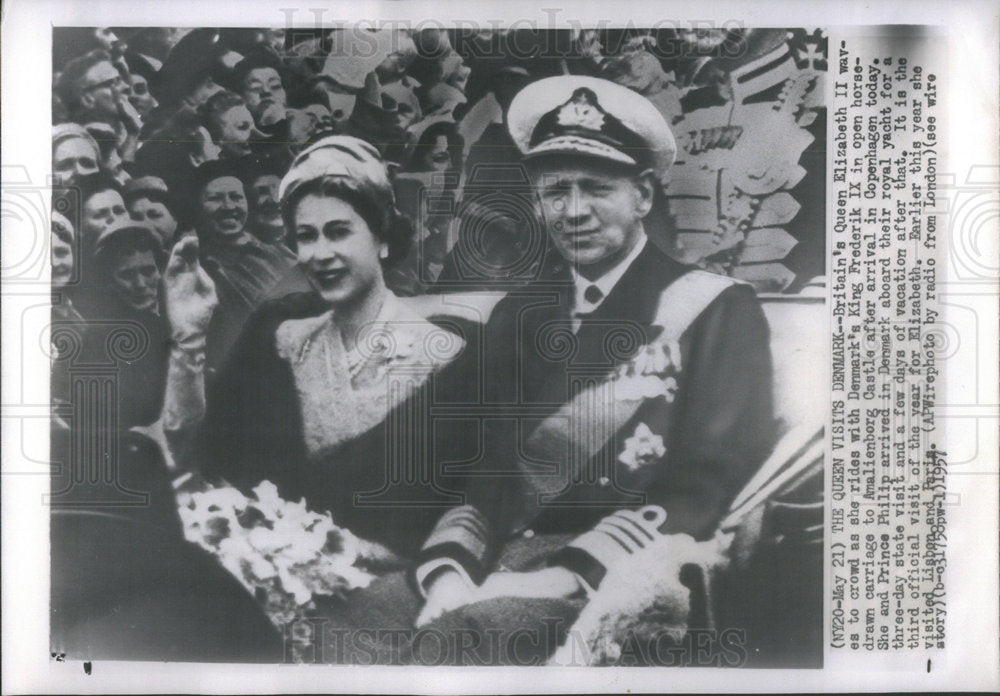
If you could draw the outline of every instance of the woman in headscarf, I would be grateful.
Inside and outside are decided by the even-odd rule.
[[[162,301],[160,287],[166,256],[158,237],[149,227],[126,220],[104,231],[96,241],[92,281],[85,312],[88,321],[80,356],[89,363],[114,366],[117,372],[117,401],[120,429],[148,425],[158,420],[163,401],[169,348],[170,332]],[[121,355],[115,346],[126,346]]]
[[[55,185],[70,186],[82,178],[98,173],[102,160],[102,153],[97,143],[89,132],[81,125],[74,123],[61,123],[52,127],[52,139],[53,177]]]

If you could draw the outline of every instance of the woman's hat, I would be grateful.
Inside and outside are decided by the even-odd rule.
[[[77,138],[86,141],[93,149],[98,159],[101,157],[101,150],[93,136],[81,125],[74,122],[66,122],[57,124],[52,127],[52,147],[54,151],[59,144],[68,139]]]
[[[281,182],[279,189],[279,197],[283,202],[301,184],[320,178],[329,177],[341,177],[365,183],[377,190],[381,189],[389,192],[391,197],[391,189],[384,163],[375,147],[369,143],[353,136],[333,135],[321,139],[298,154]]]
[[[94,251],[95,256],[100,256],[111,246],[134,244],[150,248],[159,261],[165,253],[159,237],[149,226],[129,220],[125,220],[120,223],[111,226],[102,232],[96,240]]]

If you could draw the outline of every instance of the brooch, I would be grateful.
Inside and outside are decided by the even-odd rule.
[[[617,459],[631,471],[634,471],[640,467],[654,463],[663,457],[666,452],[662,437],[652,432],[650,428],[644,423],[640,422],[637,426],[632,437],[625,439],[625,448]]]

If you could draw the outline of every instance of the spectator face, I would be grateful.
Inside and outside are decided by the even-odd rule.
[[[400,130],[405,130],[421,117],[420,104],[412,88],[402,82],[394,82],[382,89],[382,93],[391,96],[397,103],[396,125]]]
[[[101,61],[90,68],[84,76],[84,83],[80,98],[80,102],[84,107],[98,115],[107,118],[117,118],[119,102],[124,98],[127,86],[118,70],[109,61]]]
[[[86,200],[83,207],[83,218],[82,222],[84,238],[92,244],[109,227],[128,220],[128,215],[121,195],[113,189],[96,192]]]
[[[247,107],[240,105],[231,108],[219,115],[218,131],[221,135],[221,141],[219,145],[223,154],[232,157],[239,157],[250,153],[249,141],[253,131],[253,119]]]
[[[97,172],[100,158],[88,141],[78,137],[71,137],[61,141],[53,153],[53,172],[56,183],[60,185],[68,185],[80,178]]]
[[[242,95],[250,111],[259,122],[262,116],[269,107],[279,107],[283,108],[287,106],[286,94],[279,75],[275,69],[267,67],[251,69],[244,78],[244,89]]]
[[[349,307],[358,303],[382,283],[382,270],[379,258],[387,246],[377,239],[365,221],[349,203],[338,198],[308,194],[295,207],[293,233],[297,250],[298,263],[319,291],[324,300],[333,307]]]
[[[561,254],[569,261],[579,266],[591,266],[597,276],[630,252],[642,231],[641,221],[651,207],[653,191],[652,184],[645,179],[636,180],[598,167],[568,164],[546,167],[536,174],[536,183],[542,215],[548,234]]]
[[[135,251],[122,253],[113,267],[111,278],[113,288],[120,301],[135,310],[156,311],[158,307],[158,288],[161,276],[152,251]]]
[[[279,193],[280,179],[277,175],[266,174],[258,177],[252,182],[251,191],[255,220],[258,226],[264,226],[272,228],[280,228],[282,224],[279,200]]]
[[[335,127],[335,123],[329,109],[319,104],[310,104],[301,109],[311,120],[311,134],[321,131],[332,131]]]
[[[425,171],[438,171],[443,172],[452,168],[451,156],[448,147],[448,138],[444,135],[438,135],[432,147],[423,158],[422,164]]]
[[[69,283],[72,277],[74,261],[74,257],[72,245],[52,232],[51,237],[51,284],[54,289],[63,288]]]
[[[201,208],[200,213],[203,229],[210,234],[223,239],[239,237],[243,231],[247,220],[248,211],[247,202],[242,183],[239,179],[229,176],[224,176],[208,182],[202,191],[200,199]]]
[[[130,75],[131,89],[129,100],[140,116],[145,117],[157,107],[158,103],[151,93],[146,78],[138,74]]]
[[[171,249],[178,225],[176,220],[168,208],[161,202],[143,196],[132,201],[129,212],[133,220],[144,223],[156,233],[164,249]]]

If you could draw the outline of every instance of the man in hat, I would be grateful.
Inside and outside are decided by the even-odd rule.
[[[595,77],[561,76],[533,82],[514,98],[506,121],[538,195],[538,212],[555,253],[532,282],[499,301],[485,328],[484,399],[495,411],[483,420],[483,447],[492,469],[512,471],[524,490],[509,501],[508,524],[467,509],[478,521],[465,536],[447,528],[429,540],[415,578],[428,598],[418,626],[468,602],[462,611],[444,615],[437,627],[513,630],[538,627],[534,654],[500,654],[500,661],[544,660],[557,646],[539,623],[551,619],[568,627],[611,570],[665,534],[687,534],[699,540],[711,538],[731,501],[773,447],[769,328],[751,287],[735,280],[682,266],[648,241],[644,221],[653,206],[659,178],[672,164],[675,148],[671,131],[654,104],[629,89]],[[491,563],[490,537],[508,539],[497,563]],[[469,553],[443,555],[457,543]],[[525,641],[510,650],[525,650]]]

